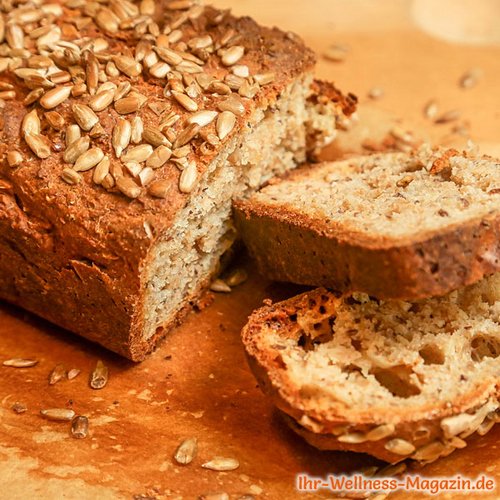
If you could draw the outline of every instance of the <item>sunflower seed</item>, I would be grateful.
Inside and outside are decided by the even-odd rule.
[[[275,81],[275,74],[271,72],[267,72],[269,73],[265,73],[253,75],[254,80],[260,85],[263,86],[267,85]]]
[[[384,90],[380,87],[372,87],[368,92],[368,97],[373,100],[376,100],[382,98],[384,95]]]
[[[60,381],[61,380],[66,377],[66,370],[63,364],[57,364],[50,373],[49,376],[49,385],[53,385]]]
[[[178,148],[183,146],[191,141],[198,134],[200,130],[200,126],[195,123],[187,125],[179,134],[175,140],[173,146],[174,148]]]
[[[331,45],[327,50],[323,52],[323,57],[330,61],[336,62],[340,62],[344,61],[347,55],[348,51],[345,46],[337,45]]]
[[[211,82],[207,89],[209,92],[221,95],[227,95],[231,94],[231,89],[229,86],[222,82],[218,81],[214,81],[212,82]]]
[[[90,94],[94,95],[96,92],[98,84],[99,70],[99,62],[97,58],[93,52],[89,51],[87,56],[86,73],[86,83]]]
[[[165,62],[161,61],[152,65],[149,69],[150,74],[156,78],[165,78],[167,75],[171,70],[171,69],[170,65]]]
[[[246,271],[242,268],[237,268],[233,270],[232,270],[225,279],[225,281],[230,287],[234,287],[239,285],[243,283],[248,280],[248,275]]]
[[[153,180],[155,176],[154,170],[153,169],[149,167],[145,167],[139,172],[138,177],[137,175],[140,185],[144,187],[149,185]]]
[[[229,500],[229,495],[225,492],[218,492],[216,493],[209,493],[203,494],[197,498],[199,499],[197,500]],[[242,496],[241,498],[240,496],[238,500],[241,500]]]
[[[213,120],[217,117],[218,113],[216,111],[202,110],[190,116],[187,123],[194,123],[202,127],[203,127],[213,122]]]
[[[66,147],[68,147],[76,141],[82,136],[81,130],[79,126],[75,124],[71,125],[69,125],[66,129]]]
[[[64,102],[71,94],[72,86],[61,86],[55,88],[48,91],[40,98],[39,102],[42,107],[46,109],[52,109],[57,106]]]
[[[36,135],[40,134],[41,130],[41,123],[36,110],[34,109],[26,114],[23,119],[21,127],[22,132],[24,135],[29,134]]]
[[[482,75],[482,71],[478,68],[474,68],[466,72],[460,79],[459,83],[462,88],[468,89],[476,86],[478,82]]]
[[[125,169],[129,172],[132,177],[138,177],[138,176],[142,169],[142,167],[139,163],[135,162],[126,162],[128,163],[124,163],[124,165]]]
[[[191,146],[192,145],[188,144],[184,146],[183,146],[172,151],[173,156],[177,158],[181,158],[185,157],[189,155],[191,151]]]
[[[229,471],[236,470],[239,466],[239,461],[233,458],[216,457],[209,461],[202,464],[202,467],[210,470],[219,471]]]
[[[19,166],[23,161],[23,156],[17,151],[9,151],[7,154],[7,161],[9,165],[11,168]]]
[[[167,146],[159,145],[153,152],[146,161],[146,167],[151,167],[149,168],[156,169],[161,167],[171,158],[172,152]]]
[[[52,408],[48,409],[42,409],[40,412],[43,417],[49,420],[54,421],[71,421],[75,416],[74,410],[65,408]]]
[[[142,139],[143,129],[143,124],[142,119],[138,116],[137,116],[132,119],[131,126],[131,142],[135,144],[137,144],[141,143]]]
[[[11,409],[15,412],[13,413],[20,414],[25,413],[27,410],[27,406],[19,402],[15,402],[11,407]]]
[[[218,103],[218,108],[222,111],[229,111],[236,115],[240,116],[245,113],[245,108],[240,98],[233,94],[229,97]]]
[[[86,105],[80,104],[74,104],[72,108],[73,114],[75,119],[78,124],[83,130],[88,131],[92,129],[99,121],[99,119],[92,109]]]
[[[39,362],[36,360],[20,358],[12,358],[14,359],[10,359],[3,361],[3,366],[13,367],[16,368],[27,368],[35,366]]]
[[[5,28],[5,38],[9,46],[13,49],[24,49],[24,33],[22,28],[18,25],[14,23],[9,23]]]
[[[93,172],[93,176],[92,178],[94,183],[99,185],[109,173],[110,167],[110,161],[108,156],[104,156],[102,160],[97,164]]]
[[[115,91],[114,98],[115,102],[123,98],[128,95],[132,88],[130,82],[126,81],[124,82],[120,82]]]
[[[243,97],[251,99],[255,97],[255,95],[259,92],[260,88],[258,84],[251,84],[247,81],[246,80],[240,88],[239,87],[238,94]]]
[[[171,0],[167,3],[166,8],[170,10],[186,10],[192,7],[193,5],[193,0]]]
[[[107,384],[108,380],[108,369],[101,360],[98,360],[96,366],[92,372],[90,376],[89,384],[91,388],[96,390],[101,389]]]
[[[436,101],[432,100],[431,99],[424,107],[424,116],[428,119],[434,119],[436,116],[438,112],[438,107]]]
[[[357,444],[362,443],[366,441],[366,434],[362,432],[352,432],[354,433],[349,433],[341,435],[337,438],[339,442],[346,443]]]
[[[69,147],[68,146],[63,155],[63,158],[66,163],[75,163],[79,157],[85,153],[89,149],[90,145],[90,140],[88,136],[83,136],[76,140],[71,143]]]
[[[224,280],[220,279],[214,279],[210,285],[210,290],[216,292],[228,293],[232,291],[231,288]]]
[[[188,438],[183,441],[178,447],[175,453],[174,458],[176,462],[182,465],[187,465],[192,462],[197,453],[198,446],[196,438]]]
[[[187,110],[193,112],[197,111],[198,109],[198,104],[188,96],[179,92],[172,91],[173,96],[179,104]]]
[[[231,66],[237,63],[243,56],[245,52],[244,47],[237,45],[235,45],[223,51],[221,58],[223,65],[227,66]]]
[[[81,155],[76,161],[73,168],[76,172],[80,172],[87,171],[93,168],[104,158],[104,154],[102,150],[98,147],[93,147]]]
[[[123,153],[121,158],[123,162],[136,162],[140,163],[145,161],[152,155],[153,151],[153,147],[148,144],[142,144],[137,146],[128,148],[128,150],[124,153]]]
[[[100,92],[94,96],[89,100],[89,105],[91,109],[97,112],[103,111],[105,109],[112,103],[114,99],[115,91],[110,89],[105,91]]]
[[[62,180],[68,184],[73,185],[74,185],[78,184],[81,180],[82,179],[80,174],[76,172],[71,168],[65,167],[62,172],[61,175]]]
[[[247,78],[251,75],[250,74],[248,66],[244,65],[234,65],[231,69],[232,73],[237,76],[243,78]]]
[[[220,140],[224,140],[232,131],[236,123],[236,117],[234,113],[230,111],[223,111],[218,117],[216,125],[217,134]]]
[[[121,55],[114,58],[114,62],[117,68],[123,73],[130,77],[136,77],[140,75],[142,71],[142,65],[133,58],[127,56]]]
[[[85,83],[80,83],[73,86],[71,94],[74,97],[79,97],[83,95],[87,92],[87,87]]]
[[[88,433],[88,428],[89,422],[87,416],[77,416],[72,420],[71,427],[71,436],[77,439],[82,439],[87,437]]]
[[[445,124],[455,120],[459,119],[461,115],[460,111],[456,110],[451,110],[444,113],[437,117],[434,121],[435,124]]]
[[[39,100],[40,97],[42,97],[45,91],[43,88],[36,88],[27,94],[23,101],[24,106],[29,106],[29,105],[34,103]]]
[[[393,453],[400,455],[409,455],[415,451],[415,446],[411,443],[405,440],[399,438],[395,438],[387,442],[384,446],[385,449]]]
[[[145,127],[143,131],[142,138],[145,141],[155,147],[162,145],[170,146],[171,145],[167,138],[157,129],[153,127]]]
[[[122,176],[116,180],[116,185],[120,192],[129,198],[134,199],[138,197],[141,193],[141,189],[131,178]]]
[[[130,142],[132,130],[132,127],[129,121],[123,118],[120,118],[115,126],[113,130],[112,137],[112,144],[116,154],[117,158],[120,158],[123,152],[128,146]]]
[[[114,106],[117,113],[122,114],[127,114],[136,112],[140,109],[141,105],[139,98],[135,96],[127,96],[129,97],[122,98],[115,101]]]
[[[73,368],[68,371],[67,376],[68,380],[72,380],[75,378],[80,374],[81,370]]]
[[[0,91],[0,99],[5,101],[14,99],[16,96],[16,95],[15,91],[11,90],[6,90],[8,91]]]
[[[421,447],[412,455],[412,459],[420,461],[425,460],[425,461],[429,460],[433,460],[439,457],[446,448],[444,444],[439,441],[434,441],[430,443]]]
[[[401,127],[399,126],[395,126],[390,130],[390,134],[397,140],[402,142],[406,144],[413,144],[415,140],[413,134],[410,132],[408,132]]]
[[[47,121],[52,128],[56,130],[60,130],[64,127],[65,123],[65,121],[62,115],[55,111],[52,111],[45,113],[45,117]]]
[[[171,49],[162,47],[153,47],[153,49],[162,60],[171,65],[176,66],[180,64],[184,60],[178,53]]]
[[[51,144],[49,140],[44,136],[29,133],[25,135],[25,141],[36,156],[41,159],[44,159],[50,156],[51,152]]]
[[[369,441],[377,441],[385,438],[393,434],[395,430],[394,424],[385,424],[378,426],[366,433],[366,439]]]
[[[98,27],[110,33],[116,33],[119,28],[119,19],[110,9],[106,8],[101,8],[98,12],[94,19]]]

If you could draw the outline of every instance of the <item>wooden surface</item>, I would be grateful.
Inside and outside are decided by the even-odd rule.
[[[0,367],[0,498],[75,499],[133,498],[135,494],[163,498],[193,499],[204,493],[225,491],[233,497],[252,492],[257,498],[276,499],[309,498],[294,491],[294,475],[303,470],[315,475],[352,470],[375,461],[352,454],[318,452],[301,441],[285,428],[266,399],[262,396],[246,364],[238,335],[249,313],[267,297],[279,298],[294,294],[293,288],[275,285],[255,276],[228,296],[217,296],[215,302],[201,313],[191,315],[186,323],[174,332],[151,358],[139,366],[132,364],[8,305],[0,305],[0,359],[23,357],[39,359],[38,366],[24,370]],[[415,131],[419,137],[449,145],[464,146],[467,138],[450,132],[454,124],[432,125],[422,116],[422,108],[429,99],[436,99],[442,112],[458,108],[463,116],[458,122],[470,126],[470,135],[486,154],[500,155],[500,46],[451,44],[445,40],[470,40],[475,15],[486,8],[465,10],[468,22],[458,23],[449,2],[438,3],[449,10],[440,13],[437,1],[431,16],[423,7],[430,2],[342,0],[218,0],[217,6],[232,6],[237,13],[252,15],[262,22],[298,32],[318,52],[335,42],[351,48],[344,64],[319,60],[318,75],[334,80],[343,90],[354,91],[360,98],[359,123],[325,154],[331,156],[358,151],[364,138],[381,138],[396,122]],[[461,471],[472,477],[484,472],[500,480],[500,459],[497,446],[500,430],[499,425],[482,439],[473,438],[467,448],[423,469],[426,475],[446,475]],[[67,424],[48,422],[38,416],[40,408],[70,406],[90,419],[90,437],[77,441],[69,436]],[[178,443],[185,437],[199,438],[199,454],[192,464],[184,467],[173,464],[172,455]],[[88,388],[88,373],[100,357],[110,368],[110,382],[102,391]],[[238,458],[241,465],[237,471],[220,473],[202,469],[200,464],[216,455]],[[78,378],[48,387],[47,375],[57,363],[83,370]],[[457,83],[464,71],[477,67],[485,73],[476,87],[464,91]],[[373,85],[384,88],[385,96],[375,102],[365,96]],[[498,42],[498,24],[484,29],[483,37]],[[18,416],[10,408],[14,402],[25,403],[29,411]],[[423,496],[397,492],[391,498],[417,499]],[[427,33],[439,33],[441,40]],[[480,498],[499,498],[496,494]]]

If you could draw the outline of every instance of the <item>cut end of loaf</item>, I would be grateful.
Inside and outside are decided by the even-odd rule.
[[[437,439],[447,446],[452,438],[483,429],[495,420],[498,406],[498,359],[500,355],[500,274],[495,274],[471,286],[442,297],[413,302],[393,301],[379,301],[362,294],[340,297],[324,289],[319,289],[287,301],[264,308],[253,314],[243,332],[243,340],[256,374],[281,409],[293,417],[306,436],[311,432],[310,441],[321,441],[324,448],[366,451],[387,460],[394,461],[410,456],[420,461],[415,450]],[[470,423],[454,435],[446,426],[446,420],[458,415],[478,413],[477,419],[462,417]],[[394,430],[376,444],[365,438],[367,433],[381,425]],[[409,452],[400,456],[391,452],[389,441],[397,438],[410,442]],[[421,435],[415,433],[420,427]]]

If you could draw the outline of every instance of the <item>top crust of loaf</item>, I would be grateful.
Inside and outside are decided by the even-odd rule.
[[[317,446],[332,449],[351,449],[368,452],[387,460],[401,460],[374,440],[338,438],[341,434],[366,433],[378,426],[388,426],[393,429],[386,439],[404,439],[420,447],[435,439],[448,440],[448,418],[463,414],[481,413],[483,419],[498,408],[500,389],[498,385],[500,346],[500,274],[496,274],[473,285],[440,298],[428,299],[412,303],[399,301],[378,301],[362,294],[340,296],[324,289],[318,289],[276,304],[266,306],[253,313],[243,330],[242,337],[251,366],[265,392],[272,397],[276,405],[295,420],[294,428]],[[426,430],[418,440],[412,433],[419,427]]]
[[[37,288],[47,290],[44,268],[55,268],[62,278],[68,276],[86,283],[90,295],[103,284],[110,291],[109,310],[119,309],[106,320],[117,331],[125,331],[140,299],[140,270],[147,265],[146,257],[155,240],[171,226],[176,215],[197,193],[196,180],[202,177],[208,166],[233,137],[248,130],[260,109],[272,108],[284,90],[310,72],[315,64],[314,55],[297,36],[261,26],[248,17],[236,18],[229,13],[188,0],[180,2],[154,1],[154,12],[139,12],[139,3],[110,0],[109,4],[76,0],[67,2],[43,2],[33,9],[21,7],[1,14],[5,24],[9,24],[6,47],[22,56],[2,59],[9,66],[0,68],[0,90],[5,101],[2,113],[0,156],[0,226],[9,249],[29,262],[37,261],[38,269],[34,276],[17,276],[14,290],[27,288],[24,282],[37,279]],[[150,185],[142,187],[117,157],[112,146],[113,131],[121,118],[141,117],[144,128],[160,129],[170,137],[171,149],[180,148],[185,141],[179,139],[189,126],[188,119],[193,116],[192,101],[182,105],[172,93],[177,90],[186,98],[185,89],[200,110],[233,109],[237,115],[234,127],[225,136],[216,130],[216,119],[189,141],[187,156],[180,152],[177,166],[172,160],[153,170],[154,183],[163,182],[161,197],[152,196]],[[74,105],[91,104],[96,62],[100,63],[99,74],[117,85],[132,85],[132,94],[143,104],[136,113],[119,115],[116,103],[111,103],[102,111],[96,111],[98,128],[81,135],[95,134],[90,143],[110,158],[107,188],[93,182],[95,168],[80,173],[74,186],[62,180],[63,169],[72,165],[63,161],[66,126],[76,123]],[[27,105],[23,102],[34,88],[55,86],[46,78],[26,75],[44,65],[55,50],[61,73],[59,86],[86,87],[91,94],[71,95],[53,109],[44,109],[39,100]],[[242,92],[228,87],[227,77],[233,77],[234,59],[242,54],[236,65],[247,66],[250,77],[260,81],[258,87]],[[138,359],[143,353],[130,353],[125,340],[117,341],[118,334],[95,331],[95,337],[113,349]],[[140,51],[144,51],[171,66],[166,78],[154,77]],[[49,23],[55,40],[27,36],[45,19]],[[206,88],[207,81],[199,82],[196,65],[202,67],[202,72],[220,83],[217,88]],[[41,123],[39,131],[37,125],[22,126],[23,118],[34,108]],[[198,175],[185,175],[187,187],[180,188],[181,173],[189,167],[194,172]],[[348,101],[336,94],[335,105],[340,114]],[[34,150],[48,147],[50,155],[42,159]],[[30,135],[40,136],[33,146],[27,144]],[[42,57],[26,59],[36,52],[38,42]],[[221,108],[229,97],[235,100],[226,108]],[[117,187],[117,178],[126,178],[127,182]],[[175,51],[159,56],[164,47]],[[82,318],[88,318],[91,311],[81,311]],[[62,119],[65,123],[61,131],[56,127]],[[63,45],[57,46],[59,29]],[[64,57],[75,57],[70,65]],[[140,144],[148,144],[144,133]],[[140,39],[146,48],[137,48]],[[13,161],[21,154],[21,162]],[[109,306],[102,306],[103,315]]]
[[[454,151],[433,151],[423,148],[413,154],[395,153],[363,157],[311,167],[305,167],[266,187],[246,200],[238,200],[234,203],[237,223],[246,243],[263,273],[276,280],[365,292],[378,297],[412,299],[444,294],[451,290],[470,284],[500,269],[500,162],[486,157],[474,159]]]

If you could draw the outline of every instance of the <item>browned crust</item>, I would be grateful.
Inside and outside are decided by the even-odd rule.
[[[358,100],[357,96],[352,93],[349,93],[345,95],[331,82],[320,80],[315,80],[311,88],[313,92],[309,99],[312,104],[323,104],[332,103],[338,105],[345,116],[351,116],[356,111]]]
[[[293,430],[303,437],[312,445],[320,449],[352,451],[369,454],[392,463],[408,458],[385,450],[384,445],[390,439],[397,437],[410,442],[418,448],[443,437],[443,432],[440,426],[441,419],[479,408],[491,397],[499,398],[500,386],[496,380],[486,380],[472,392],[465,394],[453,402],[429,403],[416,408],[348,408],[334,400],[322,405],[313,405],[302,396],[300,389],[288,378],[286,366],[281,357],[279,349],[269,346],[266,337],[266,331],[271,327],[284,338],[298,340],[301,334],[300,327],[289,318],[299,311],[309,308],[310,301],[328,294],[331,307],[342,300],[342,296],[335,295],[322,287],[278,303],[265,306],[253,312],[242,331],[242,338],[249,364],[263,391],[283,413],[289,417],[287,421]],[[385,423],[394,423],[395,430],[392,436],[378,441],[355,444],[340,442],[331,431],[340,426],[348,426],[348,432],[363,432]],[[416,439],[414,433],[416,429],[425,429],[427,434],[423,437]]]
[[[143,287],[140,276],[156,238],[169,228],[176,215],[192,198],[177,189],[180,171],[171,165],[157,173],[157,179],[166,179],[173,185],[169,197],[162,200],[143,195],[131,202],[113,189],[109,192],[91,183],[92,172],[83,172],[83,181],[75,186],[69,186],[59,179],[63,165],[60,152],[55,151],[45,160],[36,159],[20,136],[20,124],[27,109],[20,103],[30,89],[21,87],[8,71],[0,74],[0,80],[16,83],[16,100],[6,102],[0,149],[2,159],[0,166],[0,297],[103,345],[133,360],[139,360],[154,347],[157,340],[171,325],[167,325],[153,338],[145,342],[141,341]],[[208,32],[219,32],[231,27],[241,34],[241,44],[247,48],[244,62],[253,71],[273,71],[277,80],[262,89],[256,98],[248,103],[245,115],[239,118],[235,132],[243,126],[254,108],[272,106],[286,86],[314,66],[314,56],[298,37],[291,37],[279,30],[260,27],[251,18],[237,18],[228,14],[220,25],[214,26],[197,21]],[[109,136],[118,116],[112,107],[98,114],[108,139],[96,143],[109,154]],[[134,86],[151,99],[163,99],[163,87],[153,80],[145,81],[142,75]],[[21,167],[9,168],[4,155],[12,143],[27,158]],[[129,42],[100,32],[91,24],[84,34],[94,38],[99,36],[109,39],[111,50],[117,51]],[[159,119],[146,105],[139,113],[146,125],[157,125]],[[213,156],[197,160],[200,176],[206,169],[206,165],[217,155],[215,150]],[[58,112],[68,117],[73,98],[58,107]],[[173,102],[172,107],[184,118],[187,113]],[[66,10],[59,24],[73,14]],[[151,228],[153,236],[150,240],[145,224]],[[216,10],[207,8],[213,17]],[[194,144],[195,152],[200,144]]]
[[[415,299],[443,295],[452,290],[474,283],[486,276],[500,270],[500,215],[496,213],[429,234],[420,239],[395,241],[391,239],[375,238],[370,240],[359,234],[333,229],[324,222],[301,214],[293,213],[250,200],[239,200],[234,203],[236,224],[261,273],[274,280],[314,286],[324,286],[343,291],[361,291],[380,298]]]

